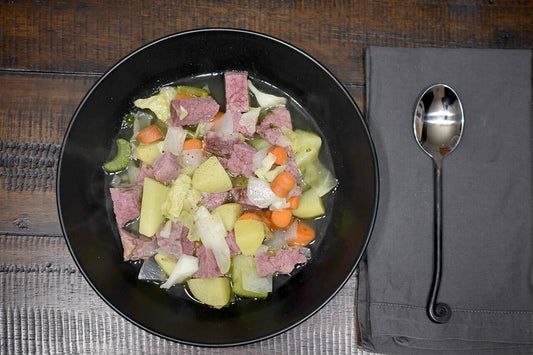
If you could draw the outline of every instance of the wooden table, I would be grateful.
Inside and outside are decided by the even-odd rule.
[[[160,0],[144,1],[55,1],[51,0],[23,1],[10,0],[0,3],[0,334],[0,353],[226,353],[229,349],[205,349],[173,343],[141,330],[118,315],[99,298],[77,270],[64,241],[58,220],[55,196],[55,173],[61,142],[71,116],[82,97],[103,72],[129,52],[150,41],[171,33],[197,28],[212,27],[242,28],[265,33],[289,42],[309,53],[333,72],[347,88],[363,111],[365,107],[364,49],[370,45],[418,47],[533,48],[533,1],[519,1],[479,0],[419,1],[404,0],[374,1],[286,1],[188,0],[176,2]],[[354,310],[354,300],[357,278],[355,274],[338,295],[324,308],[304,323],[277,337],[247,346],[232,348],[230,353],[367,353],[357,346]]]

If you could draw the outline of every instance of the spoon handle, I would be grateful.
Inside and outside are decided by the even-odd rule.
[[[451,309],[449,305],[445,303],[437,303],[437,297],[440,285],[442,272],[442,160],[435,160],[434,161],[434,245],[434,258],[433,281],[427,307],[428,318],[435,323],[445,323],[451,318]]]

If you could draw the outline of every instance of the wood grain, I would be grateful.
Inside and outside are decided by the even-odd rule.
[[[3,2],[0,6],[0,67],[5,69],[59,72],[102,72],[128,53],[145,43],[168,34],[190,29],[208,27],[235,27],[266,33],[294,44],[315,57],[345,83],[364,83],[364,50],[368,45],[434,47],[533,48],[533,3],[529,1],[474,1],[470,0],[432,1],[397,0],[368,2],[344,0],[282,1],[195,0],[180,1],[179,6],[168,0],[136,1],[100,1],[17,1]]]
[[[0,94],[0,192],[2,199],[0,206],[0,233],[19,233],[41,235],[61,235],[57,212],[55,196],[55,178],[61,143],[67,126],[77,106],[89,88],[96,80],[96,76],[62,75],[55,75],[28,73],[10,73],[2,72],[0,76],[0,88],[9,88]]]
[[[186,354],[227,354],[229,349],[209,349],[179,344],[160,338],[142,330],[120,316],[99,298],[82,276],[71,258],[63,237],[0,236],[0,334],[0,353],[44,354],[48,353],[91,354],[130,354],[132,349],[137,353]],[[329,348],[339,349],[334,354],[369,354],[357,348],[355,336],[354,297],[357,279],[354,275],[336,297],[313,317],[291,330],[277,337],[246,346],[231,348],[231,354],[269,353],[290,354],[327,353]]]

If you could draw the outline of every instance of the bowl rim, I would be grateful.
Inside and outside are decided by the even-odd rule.
[[[211,27],[207,28],[199,28],[172,33],[146,43],[126,55],[104,72],[85,94],[72,115],[62,140],[56,171],[56,205],[62,233],[74,262],[86,281],[101,299],[119,315],[136,326],[149,333],[170,341],[183,344],[208,348],[222,347],[221,348],[247,345],[275,337],[292,329],[306,321],[327,305],[339,292],[353,275],[365,253],[375,225],[378,210],[380,186],[379,171],[375,146],[366,121],[361,111],[353,98],[342,83],[323,65],[309,54],[288,42],[267,34],[255,31],[236,28]],[[369,142],[369,146],[374,169],[375,182],[373,210],[369,226],[358,256],[354,261],[344,279],[326,299],[318,306],[292,323],[288,324],[277,331],[251,339],[236,342],[212,343],[204,343],[176,338],[163,334],[140,323],[124,313],[104,296],[85,271],[78,259],[67,233],[61,207],[61,173],[66,140],[70,133],[80,112],[88,99],[107,77],[119,67],[123,62],[127,61],[138,53],[161,42],[188,35],[209,32],[222,33],[231,33],[249,35],[263,38],[275,42],[296,52],[310,61],[331,78],[342,91],[358,114]]]

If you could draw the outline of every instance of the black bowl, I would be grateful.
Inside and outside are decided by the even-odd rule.
[[[130,54],[109,70],[92,88],[78,107],[70,123],[62,146],[57,179],[57,198],[60,221],[69,248],[79,268],[94,290],[117,312],[141,328],[168,339],[188,344],[206,346],[226,346],[250,343],[279,334],[299,324],[323,307],[342,287],[354,271],[364,251],[372,230],[378,201],[378,174],[376,157],[372,141],[360,111],[350,95],[333,75],[309,55],[284,42],[262,34],[232,29],[206,29],[180,33],[157,40]],[[137,267],[122,261],[122,250],[117,238],[102,165],[107,159],[120,125],[121,118],[131,107],[132,99],[142,93],[146,94],[161,85],[198,74],[220,72],[228,69],[245,71],[276,86],[290,94],[315,120],[329,147],[335,172],[339,185],[334,195],[330,219],[327,229],[310,262],[264,300],[237,303],[218,311],[190,300],[173,296],[153,285],[137,280]]]

